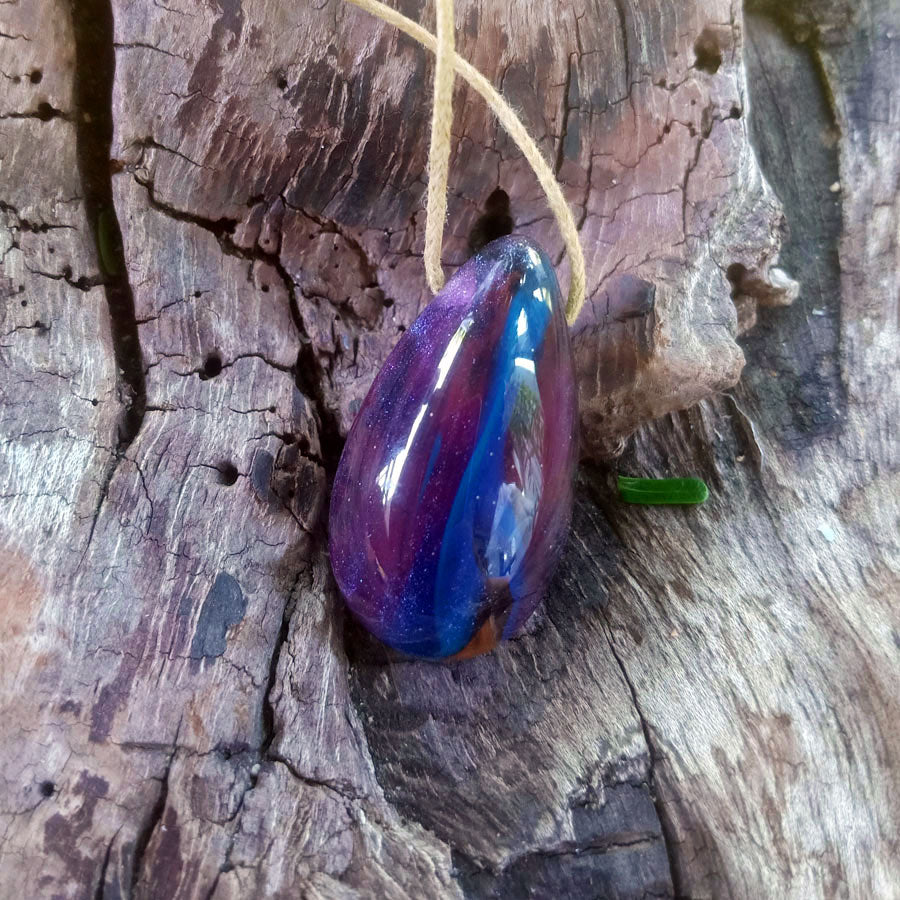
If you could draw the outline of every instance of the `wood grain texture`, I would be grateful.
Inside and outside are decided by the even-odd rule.
[[[501,88],[536,136],[577,208],[589,266],[589,305],[575,329],[585,454],[569,548],[546,602],[523,636],[487,656],[445,667],[393,658],[344,617],[323,549],[328,480],[354,412],[395,339],[428,301],[421,261],[430,60],[412,43],[335,0],[289,5],[270,0],[14,2],[0,3],[0,701],[0,896],[141,898],[348,897],[899,897],[900,486],[898,286],[900,17],[890,0],[733,4],[727,2],[457,3],[458,49]],[[483,206],[497,187],[509,194],[515,226],[561,256],[560,241],[529,169],[474,95],[458,87],[445,265],[463,261],[471,235],[494,227]],[[634,508],[615,501],[615,475],[701,475],[713,494],[699,510]],[[432,26],[430,6],[409,0],[403,12]]]

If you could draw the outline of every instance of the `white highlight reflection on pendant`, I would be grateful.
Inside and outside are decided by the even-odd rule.
[[[428,404],[422,404],[410,430],[405,447],[398,452],[379,473],[375,481],[381,489],[385,508],[385,524],[387,528],[391,501],[395,493],[406,461],[418,430],[428,408]]]
[[[435,386],[435,390],[441,389],[452,366],[454,360],[473,321],[472,315],[465,318],[460,324],[447,346],[438,364],[438,377]]]
[[[552,310],[552,298],[549,291],[544,287],[542,286],[535,289],[533,293],[534,298],[538,301],[546,304],[548,308]]]
[[[517,323],[517,336],[521,337],[527,333],[528,329],[528,318],[524,308],[520,311]]]
[[[529,358],[521,357],[515,357],[515,365],[520,368],[524,369],[532,374],[536,374],[535,362]]]

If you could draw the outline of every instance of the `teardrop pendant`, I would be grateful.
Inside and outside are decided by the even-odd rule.
[[[463,265],[399,340],[371,387],[352,426],[335,477],[330,510],[330,550],[334,576],[351,612],[370,632],[399,651],[425,658],[474,655],[515,634],[539,604],[558,561],[571,515],[573,474],[577,457],[577,404],[572,355],[562,300],[553,268],[545,254],[531,241],[514,235],[493,241]]]

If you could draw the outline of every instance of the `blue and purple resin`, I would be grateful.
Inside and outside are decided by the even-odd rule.
[[[571,349],[561,296],[553,268],[544,253],[528,239],[514,236],[493,241],[461,267],[397,343],[374,382],[349,433],[335,479],[330,510],[330,546],[333,571],[350,610],[367,629],[390,646],[413,656],[436,658],[480,653],[516,633],[541,601],[560,555],[571,514],[573,474],[577,455],[577,405]]]

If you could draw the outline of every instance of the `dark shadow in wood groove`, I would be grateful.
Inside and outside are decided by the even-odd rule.
[[[76,150],[87,218],[94,236],[109,310],[115,360],[123,382],[125,407],[119,430],[119,455],[127,448],[140,429],[146,406],[144,370],[132,289],[129,283],[121,232],[113,200],[110,148],[113,134],[112,93],[115,74],[115,52],[113,44],[113,15],[110,0],[74,0],[72,10],[75,50],[74,86]]]

